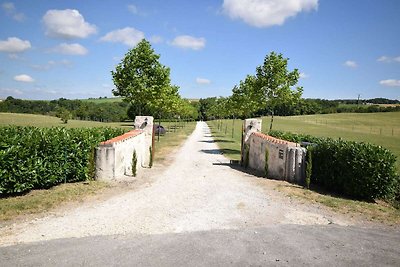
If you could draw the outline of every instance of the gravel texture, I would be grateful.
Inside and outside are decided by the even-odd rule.
[[[351,224],[336,214],[330,213],[316,205],[305,205],[290,199],[273,190],[258,186],[253,179],[261,179],[229,167],[229,161],[219,151],[211,136],[209,128],[205,122],[199,122],[194,132],[177,152],[171,165],[151,178],[153,181],[151,185],[137,190],[126,191],[113,197],[100,202],[89,202],[74,208],[59,211],[34,220],[17,223],[0,229],[0,246],[6,246],[15,244],[64,238],[97,236],[102,235],[148,235],[212,230],[217,229],[237,229],[276,225],[280,224],[323,225],[333,224],[346,225]],[[140,179],[151,179],[144,177]]]

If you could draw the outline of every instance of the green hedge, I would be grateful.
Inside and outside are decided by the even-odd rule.
[[[268,134],[275,137],[294,142],[310,142],[315,144],[312,150],[312,169],[311,184],[318,184],[331,191],[355,198],[371,200],[377,198],[393,198],[398,192],[400,179],[396,172],[396,156],[390,151],[380,146],[359,142],[329,139],[331,138],[320,138],[308,135],[295,134],[277,131],[272,131]]]
[[[27,192],[32,189],[36,189],[49,188],[59,183],[81,181],[93,178],[94,172],[94,148],[101,142],[124,133],[124,129],[106,128],[91,128],[67,129],[59,127],[53,128],[19,127],[13,126],[0,127],[0,196]]]

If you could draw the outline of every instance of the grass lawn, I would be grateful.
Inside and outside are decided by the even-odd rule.
[[[389,225],[400,225],[400,210],[389,204],[379,200],[375,203],[373,203],[348,199],[325,192],[320,189],[307,190],[300,186],[280,181],[273,181],[277,183],[276,190],[283,193],[288,196],[296,198],[303,202],[305,201],[313,203],[319,203],[338,213],[350,215],[352,217],[362,217],[369,221],[374,222],[383,223]]]
[[[94,181],[85,182],[62,184],[54,187],[48,190],[34,190],[25,195],[5,198],[0,198],[0,222],[14,219],[21,215],[41,213],[52,209],[68,202],[82,201],[85,197],[99,193],[110,186],[102,182]],[[48,116],[28,114],[0,113],[0,126],[12,125],[45,127],[53,127],[57,126],[70,128],[91,127],[117,127],[129,129],[133,129],[133,122],[125,122],[107,123],[87,121],[69,120],[67,124],[63,124],[59,118]],[[167,129],[167,133],[160,137],[160,141],[155,140],[155,163],[159,163],[164,164],[167,157],[171,152],[182,144],[186,137],[192,133],[196,124],[195,122],[184,123],[174,122],[163,122],[162,125]]]
[[[84,182],[61,184],[47,190],[33,190],[25,195],[5,198],[0,198],[0,221],[7,221],[15,218],[19,216],[24,216],[38,213],[48,211],[52,209],[68,202],[75,202],[82,201],[88,196],[96,194],[110,186],[105,183],[96,181],[91,181],[87,182]]]

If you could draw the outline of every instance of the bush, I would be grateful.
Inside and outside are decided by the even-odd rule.
[[[9,127],[0,127],[0,135],[2,138],[0,142],[0,196],[27,192],[33,189],[49,188],[60,183],[81,181],[93,178],[94,171],[94,148],[101,142],[122,134],[125,130],[108,128],[66,129],[61,127],[49,128],[23,127],[7,126]]]
[[[379,146],[366,143],[340,140],[335,140],[328,138],[320,138],[308,135],[300,135],[289,133],[285,133],[278,131],[272,131],[268,134],[272,136],[294,142],[310,142],[316,144],[311,150],[312,164],[312,168],[311,183],[318,184],[331,191],[355,198],[371,200],[377,198],[393,198],[399,194],[399,177],[396,172],[396,157],[389,150]]]

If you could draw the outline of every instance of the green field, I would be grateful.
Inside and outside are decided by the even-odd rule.
[[[77,99],[85,102],[102,103],[108,103],[121,102],[123,101],[121,97],[112,97],[108,98],[98,98],[82,99]]]
[[[9,113],[0,113],[0,126],[11,125],[25,126],[48,127],[63,127],[70,128],[93,127],[128,127],[133,123],[123,123],[119,122],[115,123],[106,123],[90,121],[76,120],[68,120],[67,124],[62,123],[61,118],[50,116],[31,114]]]
[[[337,138],[362,142],[367,142],[379,145],[389,149],[398,157],[397,166],[400,171],[400,112],[380,113],[351,113],[329,114],[282,117],[274,117],[273,129],[277,130],[288,131],[295,133],[303,133],[317,136]],[[232,120],[223,120],[222,125],[218,131],[218,121],[213,121],[209,122],[216,137],[217,141],[220,140],[219,144],[222,149],[226,149],[226,155],[234,159],[240,159],[240,154],[236,151],[240,151],[241,127],[242,121],[236,119],[235,124],[234,138],[232,138]],[[263,132],[267,132],[269,128],[270,118],[264,116],[262,128]]]

